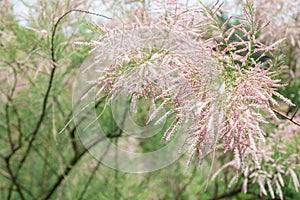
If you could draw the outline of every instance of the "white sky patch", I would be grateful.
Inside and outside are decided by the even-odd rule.
[[[21,26],[28,26],[28,21],[27,19],[30,12],[30,11],[29,7],[35,5],[38,0],[11,0],[11,1],[13,5],[13,11],[16,16],[17,21],[18,21]],[[89,11],[94,12],[108,16],[112,16],[113,14],[117,14],[119,12],[113,11],[108,11],[101,1],[97,0],[93,0],[91,8],[90,7]],[[234,2],[236,1],[234,0],[224,0],[225,4],[226,7],[229,12],[228,14],[230,15],[234,15],[241,14],[241,8],[236,6]],[[185,4],[188,8],[192,8],[199,7],[199,0],[180,0],[177,2]],[[209,6],[211,6],[217,1],[213,0],[202,0],[203,3]],[[92,21],[97,21],[100,19],[99,18],[95,16],[91,16]]]

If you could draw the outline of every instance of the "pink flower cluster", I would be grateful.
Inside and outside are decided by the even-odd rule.
[[[139,98],[146,98],[150,96],[154,99],[153,103],[154,107],[148,121],[157,120],[157,123],[171,116],[172,123],[162,137],[168,142],[180,127],[188,121],[192,122],[184,129],[187,134],[186,143],[190,157],[187,167],[195,154],[199,156],[201,162],[205,156],[213,151],[220,150],[224,152],[231,152],[235,159],[226,166],[233,166],[244,173],[245,177],[254,179],[261,187],[262,194],[266,194],[264,187],[265,183],[269,186],[271,196],[274,197],[273,184],[277,187],[276,193],[282,198],[281,188],[283,185],[281,173],[289,173],[294,177],[295,187],[299,186],[295,173],[292,168],[284,171],[278,166],[278,174],[267,175],[263,165],[268,165],[268,161],[276,162],[271,158],[267,160],[269,153],[262,157],[262,152],[267,152],[270,145],[266,147],[266,133],[262,125],[269,122],[271,118],[278,120],[272,108],[281,104],[278,100],[290,106],[295,106],[292,102],[276,91],[284,86],[277,78],[277,72],[272,70],[278,65],[274,61],[274,52],[282,40],[280,39],[264,44],[258,35],[268,29],[269,22],[263,22],[257,19],[253,4],[248,2],[244,6],[242,18],[237,19],[230,16],[223,22],[221,16],[222,3],[217,3],[211,8],[205,6],[188,9],[184,4],[178,4],[174,1],[164,4],[160,1],[155,1],[155,12],[145,14],[146,18],[142,21],[134,17],[130,23],[122,24],[114,29],[100,28],[104,33],[101,37],[94,50],[107,44],[107,52],[99,52],[101,57],[107,56],[113,51],[117,57],[110,65],[99,71],[99,79],[95,81],[99,87],[98,94],[105,92],[111,100],[124,90],[132,96],[132,111],[136,112],[136,103]],[[166,32],[173,33],[174,29],[186,38],[192,38],[193,42],[186,41],[179,37],[174,36],[172,42],[177,40],[178,44],[166,46],[162,49],[155,49],[152,45],[156,46],[160,43],[165,43],[158,37]],[[126,45],[110,49],[111,45],[116,41],[132,37]],[[169,104],[171,109],[159,119],[155,118],[160,109]],[[138,30],[146,39],[140,40],[134,36]],[[135,49],[137,44],[143,44],[143,49]],[[155,104],[161,99],[161,105],[155,108]],[[151,37],[146,33],[151,32]]]

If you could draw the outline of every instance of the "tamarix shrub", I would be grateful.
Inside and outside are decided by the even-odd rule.
[[[284,156],[283,149],[287,148],[287,143],[281,144],[279,150],[274,147],[282,142],[278,133],[272,134],[265,129],[265,124],[272,123],[277,124],[282,123],[277,117],[278,111],[273,109],[282,105],[295,106],[290,100],[277,91],[286,85],[278,78],[281,63],[277,53],[278,46],[283,44],[284,38],[277,38],[264,44],[264,40],[272,25],[261,16],[256,14],[254,4],[250,2],[243,4],[243,16],[229,17],[222,9],[223,4],[218,2],[209,8],[202,3],[189,7],[185,4],[174,1],[151,1],[148,6],[154,9],[138,9],[134,12],[139,15],[128,15],[123,18],[123,22],[113,21],[112,25],[98,26],[102,33],[98,41],[90,44],[95,46],[94,51],[101,45],[103,41],[112,39],[117,35],[123,35],[127,37],[136,30],[153,30],[153,37],[148,37],[150,42],[158,39],[154,36],[168,32],[177,31],[193,41],[189,47],[177,49],[176,53],[170,54],[171,49],[156,49],[146,48],[124,53],[121,51],[114,63],[104,68],[99,78],[91,82],[99,84],[97,94],[104,93],[108,96],[108,103],[122,91],[126,90],[131,96],[131,110],[134,114],[137,110],[137,101],[141,98],[153,97],[152,111],[149,115],[148,123],[154,120],[159,110],[164,106],[168,105],[169,110],[155,122],[158,123],[166,118],[171,118],[172,122],[163,135],[163,140],[169,142],[178,129],[187,121],[191,121],[181,134],[186,134],[187,155],[189,155],[188,168],[193,157],[197,155],[201,164],[205,156],[213,152],[220,151],[227,155],[232,155],[233,160],[223,166],[214,174],[213,179],[225,168],[232,167],[236,173],[230,184],[238,180],[238,173],[243,181],[242,191],[246,193],[250,180],[260,187],[261,195],[277,196],[281,199],[285,198],[282,190],[288,177],[292,178],[296,192],[299,187],[298,175],[294,170],[299,170],[299,154],[291,156]],[[184,78],[184,82],[179,82],[167,68]],[[160,102],[160,106],[155,106],[156,102]],[[131,42],[148,42],[134,40]],[[291,35],[292,44],[295,39]],[[299,153],[299,144],[296,148]],[[147,76],[141,74],[145,72]]]

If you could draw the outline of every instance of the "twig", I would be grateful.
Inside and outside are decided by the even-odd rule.
[[[10,147],[13,152],[14,146],[14,145],[11,134],[11,125],[10,121],[9,106],[10,108],[9,103],[13,101],[12,100],[16,87],[17,83],[17,74],[15,68],[10,65],[9,66],[13,69],[14,77],[13,86],[9,93],[8,95],[7,93],[7,98],[8,100],[5,107],[5,113],[7,128],[8,135],[8,139],[10,146]]]
[[[300,123],[297,122],[293,120],[294,117],[296,113],[299,109],[299,106],[298,108],[291,118],[284,114],[280,112],[275,109],[272,109],[275,113],[288,120],[296,125],[300,127]]]
[[[300,105],[299,105],[294,113],[291,118],[292,121],[293,119],[298,111],[299,111]]]
[[[25,198],[14,175],[10,166],[10,159],[8,158],[4,160],[6,161],[6,167],[10,176],[10,178],[12,182],[12,184],[10,186],[8,195],[8,199],[12,198],[11,197],[12,189],[13,189],[13,185],[15,185],[17,188],[16,189],[19,195],[22,200],[25,200]]]

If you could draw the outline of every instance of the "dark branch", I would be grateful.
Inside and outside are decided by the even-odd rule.
[[[293,120],[294,117],[296,113],[299,109],[299,106],[298,108],[291,118],[284,114],[274,109],[272,109],[275,113],[288,120],[296,125],[300,127],[300,123],[297,122]]]

